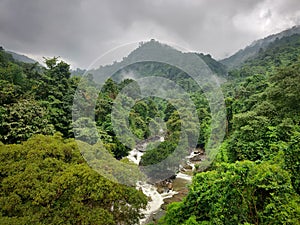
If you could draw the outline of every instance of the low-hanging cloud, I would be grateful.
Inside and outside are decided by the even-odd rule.
[[[172,42],[194,51],[209,53],[216,58],[222,58],[233,53],[255,39],[261,38],[269,34],[280,31],[300,23],[300,0],[244,0],[240,1],[232,0],[221,1],[217,0],[129,0],[125,1],[119,0],[104,0],[100,1],[94,0],[83,1],[79,0],[69,1],[65,0],[43,1],[29,0],[25,1],[19,0],[1,0],[0,5],[0,43],[4,48],[36,56],[60,56],[75,66],[86,68],[95,58],[116,46],[127,43],[154,38],[160,40]]]

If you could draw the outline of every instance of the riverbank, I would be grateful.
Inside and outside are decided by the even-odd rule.
[[[154,184],[142,182],[137,182],[136,188],[141,190],[149,199],[148,204],[146,209],[142,211],[144,218],[140,220],[140,225],[144,225],[151,222],[155,222],[164,215],[167,205],[173,202],[177,202],[182,200],[186,196],[188,192],[188,186],[192,181],[193,172],[196,170],[197,165],[207,157],[202,149],[195,149],[187,156],[184,164],[180,165],[178,173],[173,176],[169,178]],[[143,142],[136,146],[136,148],[131,151],[127,157],[130,160],[136,164],[139,165],[141,158],[145,151],[148,143],[152,141],[147,140]],[[155,140],[164,141],[164,137],[155,137]]]

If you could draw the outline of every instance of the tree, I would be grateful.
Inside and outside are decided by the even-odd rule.
[[[54,125],[56,131],[60,132],[66,137],[73,137],[72,129],[71,125],[72,121],[72,107],[74,98],[74,94],[77,87],[78,78],[70,78],[70,73],[68,64],[62,61],[58,62],[58,57],[54,57],[50,59],[45,58],[45,62],[47,66],[44,72],[42,80],[38,85],[36,92],[36,98],[44,101],[44,102],[48,109],[50,122]]]
[[[21,100],[16,103],[11,104],[6,106],[5,111],[2,116],[2,129],[0,133],[0,140],[4,143],[16,143],[27,140],[30,137],[35,134],[53,134],[55,130],[52,124],[50,123],[47,109],[43,107],[40,103],[34,100]]]
[[[300,134],[299,129],[298,131],[294,131],[291,135],[291,140],[289,143],[288,147],[284,150],[285,154],[284,155],[285,167],[291,174],[291,180],[293,185],[296,192],[300,195],[300,172],[299,174],[300,168]]]
[[[294,117],[297,117],[298,121],[300,119],[298,113],[300,109],[300,99],[299,95],[300,85],[300,59],[298,61],[287,67],[280,69],[275,75],[270,78],[272,82],[273,86],[269,89],[268,95],[269,99],[273,101],[279,112],[286,116],[287,114]]]
[[[1,224],[98,224],[102,225],[135,224],[141,216],[140,209],[146,206],[146,199],[142,192],[130,187],[114,183],[100,175],[89,167],[85,162],[80,153],[76,143],[72,140],[64,140],[61,135],[57,134],[54,136],[46,136],[38,135],[32,138],[20,145],[0,145],[0,208],[1,212],[0,221]]]
[[[289,174],[279,166],[265,162],[258,164],[248,161],[234,163],[233,165],[224,163],[218,166],[215,170],[197,174],[194,178],[187,197],[181,203],[172,203],[169,207],[166,215],[159,224],[166,224],[170,225],[185,224],[193,222],[200,224],[280,224],[282,223],[295,224],[299,223],[300,211],[299,207],[300,199],[292,187]]]

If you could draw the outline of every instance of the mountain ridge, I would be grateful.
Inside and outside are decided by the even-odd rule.
[[[218,61],[221,63],[226,66],[229,70],[236,68],[238,68],[247,60],[251,58],[253,58],[258,54],[261,49],[265,49],[272,43],[276,40],[281,38],[290,36],[294,34],[300,34],[300,25],[298,25],[275,34],[272,34],[264,38],[253,41],[251,44],[242,49],[241,49],[232,55],[224,59]]]
[[[20,62],[29,63],[37,63],[37,61],[23,54],[21,54],[11,51],[6,50],[7,53],[11,54],[14,59],[15,60]]]
[[[291,28],[282,31],[278,33],[272,34],[261,39],[256,40],[244,48],[237,51],[237,52],[226,58],[219,60],[214,59],[210,54],[206,54],[197,52],[189,52],[195,54],[201,58],[213,72],[217,74],[217,75],[226,76],[228,72],[233,69],[241,67],[246,61],[257,56],[260,50],[265,50],[270,44],[279,39],[290,36],[294,34],[300,34],[300,24]],[[121,61],[117,62],[94,69],[97,70],[101,68],[106,70],[110,67],[114,67],[115,64],[119,65],[121,63],[125,60],[129,58],[131,59],[135,58],[137,59],[139,54],[141,54],[141,48],[153,48],[153,49],[162,47],[171,49],[169,51],[178,50],[168,45],[152,39],[146,42],[141,42],[140,46],[132,51],[125,57]],[[4,50],[8,53],[12,55],[13,59],[20,62],[29,63],[37,63],[37,61],[29,57],[24,54],[22,54],[7,50]],[[84,73],[85,69],[78,69],[81,71],[77,72],[73,71],[74,75],[78,75],[80,76]]]
[[[150,41],[141,43],[138,48],[135,49],[120,61],[107,65],[102,65],[97,68],[89,70],[98,77],[101,77],[108,74],[113,74],[118,71],[118,68],[128,69],[132,69],[134,68],[138,70],[136,66],[132,65],[137,63],[136,62],[144,64],[151,63],[147,59],[147,55],[152,55],[156,56],[161,59],[169,59],[174,61],[178,60],[177,58],[178,52],[188,55],[189,54],[193,54],[199,57],[203,62],[211,71],[213,73],[219,76],[227,76],[227,71],[225,66],[216,60],[212,58],[209,54],[206,55],[202,53],[190,52],[182,52],[168,45],[152,39]],[[152,72],[154,74],[158,71],[154,70]],[[151,73],[151,71],[147,72]]]

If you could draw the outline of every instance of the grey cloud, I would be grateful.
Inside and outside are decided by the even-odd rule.
[[[34,55],[60,56],[81,67],[87,67],[95,58],[119,44],[153,38],[162,39],[184,45],[195,51],[210,53],[217,58],[223,57],[227,54],[232,53],[243,47],[254,39],[258,39],[272,32],[286,28],[299,22],[300,14],[300,2],[296,0],[240,0],[228,0],[224,1],[214,0],[129,0],[105,0],[101,1],[93,0],[82,1],[52,0],[39,1],[35,0],[2,0],[0,4],[0,44],[5,48]],[[256,15],[260,15],[261,7],[266,8],[262,15],[271,22],[262,27],[263,19],[255,19]]]

